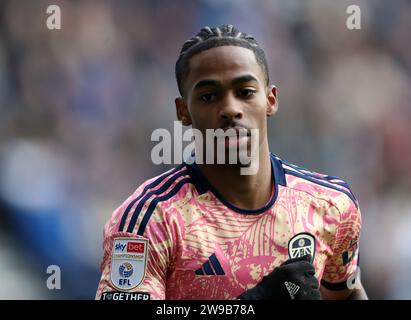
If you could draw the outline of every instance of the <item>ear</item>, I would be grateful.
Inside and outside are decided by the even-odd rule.
[[[184,126],[188,126],[192,124],[192,122],[188,109],[186,102],[183,97],[176,97],[175,100],[176,111],[177,115],[177,119],[181,121]]]
[[[266,113],[268,117],[272,116],[273,115],[277,112],[278,108],[277,90],[275,86],[273,85],[272,84],[269,88],[268,94],[267,97],[267,111]]]

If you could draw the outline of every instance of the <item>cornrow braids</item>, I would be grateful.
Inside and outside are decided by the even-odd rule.
[[[217,27],[213,27],[205,26],[193,37],[185,42],[182,47],[180,54],[175,66],[175,74],[179,92],[181,96],[184,96],[183,83],[189,71],[189,60],[195,55],[203,51],[220,46],[237,46],[249,49],[254,53],[257,62],[261,67],[265,76],[267,86],[269,82],[269,74],[267,62],[264,51],[259,45],[253,36],[241,32],[230,24]]]

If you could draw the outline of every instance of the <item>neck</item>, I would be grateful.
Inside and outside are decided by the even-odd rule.
[[[199,169],[213,187],[229,202],[235,206],[242,209],[251,210],[258,209],[264,206],[270,199],[273,184],[271,170],[271,161],[267,144],[265,147],[261,147],[259,157],[259,165],[257,173],[253,175],[240,175],[240,166],[228,165],[214,165],[204,164],[198,165]]]

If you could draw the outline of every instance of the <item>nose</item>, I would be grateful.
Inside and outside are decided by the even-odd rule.
[[[222,102],[222,104],[219,111],[219,115],[221,119],[225,120],[242,119],[243,115],[243,113],[241,109],[241,105],[235,98],[230,95],[229,96],[225,98]]]

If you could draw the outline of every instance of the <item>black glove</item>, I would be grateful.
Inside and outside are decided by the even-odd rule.
[[[237,299],[246,300],[321,300],[318,282],[315,276],[315,270],[313,266],[310,262],[310,254],[302,257],[290,259],[274,269],[271,273],[264,277],[258,285],[246,291]]]

